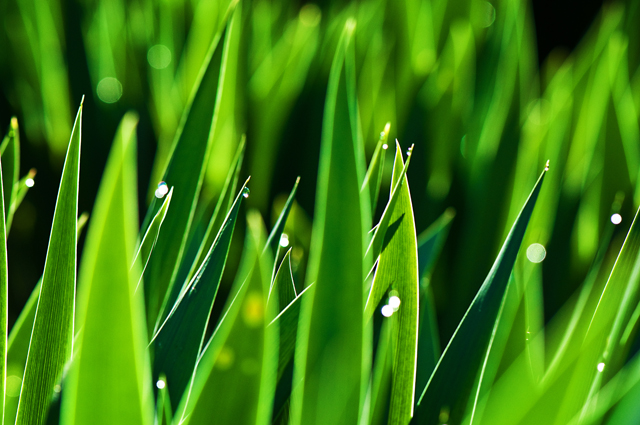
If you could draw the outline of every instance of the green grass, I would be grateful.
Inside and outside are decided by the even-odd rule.
[[[0,6],[0,15],[9,17],[0,37],[9,54],[0,57],[3,97],[15,112],[0,147],[0,240],[0,326],[3,330],[0,392],[4,424],[257,424],[261,425],[632,424],[640,421],[640,334],[640,225],[632,215],[640,205],[640,50],[638,39],[639,6],[631,0],[606,4],[574,52],[554,52],[538,67],[531,4],[519,1],[367,0],[323,6],[266,0],[158,2],[113,0],[69,6],[55,0],[42,7],[30,0],[13,0]],[[60,180],[44,269],[36,288],[14,286],[11,242],[22,237],[29,210],[36,202],[35,169],[23,174],[19,166],[34,159],[33,150],[43,150]],[[84,241],[80,233],[88,219],[78,206],[95,195],[82,195],[84,173],[100,181]],[[104,170],[80,159],[99,157],[106,136],[110,150]],[[21,312],[9,302],[13,290],[31,294]],[[74,123],[69,105],[86,89]],[[138,173],[150,188],[138,187]],[[8,327],[11,310],[18,319]]]

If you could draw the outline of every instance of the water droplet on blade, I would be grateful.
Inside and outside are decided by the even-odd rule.
[[[620,214],[616,213],[611,216],[611,222],[615,225],[621,224],[622,218]]]
[[[535,243],[530,245],[527,249],[526,253],[527,257],[531,262],[536,263],[540,263],[545,259],[546,255],[546,250],[542,244]]]
[[[243,190],[242,196],[245,198],[248,198],[250,194],[250,189],[247,187],[246,186]]]
[[[283,233],[281,236],[279,243],[281,247],[285,247],[289,246],[289,239],[287,234]]]
[[[601,362],[602,363],[598,363],[597,368],[598,372],[603,372],[603,371],[605,368],[605,363]]]
[[[401,301],[399,297],[394,295],[390,297],[388,303],[394,310],[395,311],[398,309],[401,303]]]
[[[386,305],[382,307],[381,311],[382,315],[386,317],[390,317],[394,312],[394,309],[390,305]]]
[[[156,387],[159,389],[164,389],[166,385],[166,383],[162,380],[158,380],[156,383]]]
[[[167,182],[161,181],[158,185],[158,186],[155,192],[155,196],[158,198],[162,198],[168,193],[169,189],[166,183]]]
[[[27,178],[25,182],[25,184],[26,186],[31,188],[32,187],[36,184],[35,183],[34,179],[30,178]]]

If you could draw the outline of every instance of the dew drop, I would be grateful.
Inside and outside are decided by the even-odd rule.
[[[385,135],[385,133],[383,130],[380,134],[380,139],[384,139]]]
[[[54,392],[59,393],[61,392],[61,386],[58,384],[57,383],[54,387]]]
[[[281,236],[279,243],[281,247],[288,247],[290,243],[289,240],[289,238],[287,234],[283,233]]]
[[[622,218],[620,214],[616,213],[611,216],[611,222],[615,225],[621,224]]]
[[[530,245],[527,249],[526,253],[527,257],[531,262],[536,263],[540,263],[545,259],[546,255],[546,250],[544,246],[538,243],[535,243]]]
[[[242,196],[245,198],[248,198],[250,194],[250,189],[247,187],[246,186],[243,190]]]
[[[387,145],[386,143],[382,145],[382,149],[385,150],[389,149],[388,148],[388,143]]]
[[[388,303],[393,309],[395,311],[398,309],[401,303],[401,301],[399,297],[394,295],[390,297]]]
[[[158,184],[158,186],[155,192],[155,196],[158,198],[162,198],[167,194],[169,190],[167,185],[166,182],[162,181]]]
[[[382,307],[381,312],[383,316],[388,317],[392,316],[393,312],[394,314],[394,309],[390,305],[386,305]]]
[[[598,372],[603,372],[603,371],[605,368],[605,363],[601,362],[602,363],[598,363],[597,368]]]
[[[166,385],[166,383],[162,380],[158,380],[156,383],[156,387],[159,389],[164,389]]]
[[[32,187],[35,185],[35,182],[33,178],[27,178],[25,182],[25,184],[26,186],[31,188]]]

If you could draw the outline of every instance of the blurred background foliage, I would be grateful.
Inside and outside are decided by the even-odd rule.
[[[595,257],[613,206],[622,216],[604,263],[610,268],[640,202],[640,24],[640,3],[633,0],[606,2],[499,0],[391,0],[329,1],[316,4],[283,0],[243,0],[241,30],[235,33],[239,47],[229,53],[216,132],[200,201],[202,215],[214,206],[242,135],[246,134],[247,155],[241,174],[252,176],[249,206],[258,208],[268,220],[275,220],[297,176],[301,176],[296,205],[287,224],[295,282],[303,282],[315,191],[323,107],[331,59],[346,19],[356,18],[356,66],[360,118],[367,154],[370,158],[386,122],[391,122],[390,141],[397,137],[403,148],[415,144],[413,164],[408,173],[417,230],[419,234],[448,208],[457,211],[441,257],[426,285],[433,291],[441,342],[444,347],[478,289],[519,210],[547,159],[551,167],[523,246],[539,243],[546,248],[545,262],[535,264],[520,255],[510,296],[521,297],[525,289],[529,294],[523,315],[527,332],[539,332],[578,288]],[[37,168],[36,184],[16,213],[9,241],[10,324],[14,321],[40,275],[44,261],[57,187],[75,108],[85,94],[79,210],[90,211],[115,130],[125,111],[139,112],[139,203],[149,203],[165,166],[176,130],[211,42],[226,20],[230,0],[10,0],[0,3],[0,124],[6,127],[14,114],[20,123],[23,169]],[[237,265],[242,237],[234,238],[229,261]],[[384,184],[388,187],[393,162],[387,157]],[[224,278],[221,290],[230,287],[230,277]]]

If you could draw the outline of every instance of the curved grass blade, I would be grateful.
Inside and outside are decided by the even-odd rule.
[[[367,254],[371,254],[374,259],[378,258],[383,248],[383,244],[386,239],[386,233],[389,227],[391,217],[398,199],[401,193],[399,189],[408,169],[411,159],[411,153],[413,149],[413,144],[408,150],[408,158],[395,185],[392,185],[392,189],[390,198],[387,204],[378,224],[375,228],[375,232],[371,240],[367,249]]]
[[[36,175],[36,169],[31,169],[27,174],[16,183],[16,189],[15,196],[12,200],[10,212],[11,219],[22,202],[27,193],[34,183],[34,179]]]
[[[300,177],[298,177],[295,182],[294,186],[271,232],[268,237],[266,246],[269,246],[271,251],[274,255],[278,252],[278,248],[280,241],[281,236],[284,230],[287,219],[293,205],[293,202],[295,198],[300,180]]]
[[[160,234],[147,268],[145,295],[149,328],[153,329],[167,293],[169,293],[177,275],[191,226],[212,144],[212,138],[217,122],[226,61],[228,54],[227,41],[232,30],[233,19],[228,28],[214,38],[200,74],[199,81],[183,116],[163,179],[170,186],[175,187],[174,206],[168,211]],[[154,208],[149,208],[148,216],[155,216]]]
[[[192,243],[198,243],[197,252],[193,258],[189,258],[189,254],[187,253],[182,265],[175,284],[171,289],[171,291],[162,309],[162,315],[156,326],[158,326],[163,322],[177,301],[186,284],[191,281],[204,262],[226,218],[226,215],[232,207],[242,165],[245,151],[245,137],[243,136],[238,147],[234,160],[228,172],[226,180],[216,204],[213,214],[208,224],[203,238],[199,242],[193,239]]]
[[[397,228],[386,243],[381,253],[366,307],[365,317],[370,318],[384,295],[391,288],[392,299],[400,301],[399,306],[392,307],[390,302],[389,308],[399,310],[394,314],[398,316],[397,331],[391,336],[397,340],[393,366],[393,376],[391,388],[391,398],[388,423],[394,425],[408,423],[413,414],[415,390],[417,347],[419,285],[417,240],[410,193],[406,174],[402,179],[397,203],[390,217],[391,227]],[[401,146],[396,142],[396,154],[392,180],[394,186],[398,183],[403,165]]]
[[[199,270],[180,295],[176,304],[152,340],[155,350],[153,371],[154,381],[163,373],[166,377],[166,381],[176,396],[183,394],[193,373],[197,359],[203,347],[206,329],[225,266],[233,234],[238,213],[244,195],[248,193],[247,180],[241,189],[225,219],[224,223]],[[172,408],[176,408],[180,400],[174,396]]]
[[[380,135],[380,139],[377,144],[375,149],[361,189],[363,191],[368,189],[371,203],[371,216],[375,214],[384,169],[385,159],[385,154],[388,147],[387,143],[390,129],[390,123],[387,123]]]
[[[235,285],[238,289],[213,337],[199,360],[188,399],[181,403],[181,408],[186,404],[182,418],[186,423],[195,424],[209,423],[214,416],[216,424],[250,424],[265,425],[270,423],[275,382],[277,353],[277,326],[268,326],[266,305],[271,273],[270,252],[266,255],[261,254],[265,245],[265,233],[261,218],[257,212],[250,212],[247,217],[248,229],[243,262],[249,270],[248,275],[244,282],[237,279]]]
[[[365,353],[371,349],[365,346],[364,313],[364,294],[362,289],[369,266],[365,250],[370,224],[370,212],[369,193],[360,191],[365,174],[363,154],[358,136],[357,122],[358,114],[355,94],[354,21],[348,19],[336,50],[330,74],[324,114],[314,222],[306,282],[315,282],[314,288],[309,294],[301,313],[294,370],[294,380],[303,382],[293,389],[291,407],[291,424],[353,424],[358,422],[368,380],[364,373],[368,368]]]
[[[50,399],[54,392],[54,387],[60,379],[65,364],[71,358],[74,330],[74,324],[76,269],[77,207],[79,176],[82,109],[81,103],[73,128],[61,179],[41,286],[21,391],[16,421],[16,425],[40,423],[45,419]]]
[[[288,305],[295,300],[297,296],[294,283],[291,266],[290,258],[291,252],[291,247],[285,255],[276,274],[270,289],[269,296],[269,304],[273,303],[276,298],[278,303],[278,308],[272,310],[277,314],[285,310]],[[270,297],[272,292],[277,293],[277,297]]]
[[[135,292],[139,263],[131,267],[131,259],[134,255],[137,233],[136,152],[137,146],[135,134],[138,118],[136,114],[127,113],[122,120],[114,141],[101,182],[88,231],[79,274],[78,328],[82,330],[76,339],[73,360],[64,383],[61,412],[62,422],[66,424],[152,424],[152,397],[149,382],[149,361],[146,349],[146,330],[142,294]]]
[[[23,377],[28,354],[31,335],[41,288],[42,278],[40,278],[19,315],[9,334],[7,344],[7,375],[8,383],[12,386],[20,385]],[[16,394],[12,394],[8,391],[5,400],[5,423],[15,423],[18,405],[19,393],[20,388],[18,386]],[[77,238],[79,238],[88,218],[88,213],[83,213],[79,218],[77,224]]]
[[[142,240],[134,258],[133,265],[137,263],[140,265],[139,271],[140,275],[138,279],[137,278],[136,291],[137,291],[141,283],[151,255],[157,242],[160,231],[170,205],[173,193],[173,186],[166,196],[162,205],[152,220]]]
[[[482,382],[482,372],[486,358],[491,347],[493,332],[501,310],[504,297],[516,257],[543,182],[547,169],[545,168],[514,224],[492,268],[444,351],[418,402],[412,423],[421,424],[437,423],[441,411],[449,411],[449,419],[451,423],[460,423],[464,420],[465,409],[470,396],[477,400],[476,390]]]
[[[2,334],[0,337],[0,399],[2,402],[2,420],[4,424],[6,389],[7,367],[7,362],[8,306],[8,276],[7,247],[6,240],[8,227],[5,220],[5,204],[6,198],[4,194],[5,189],[4,182],[4,169],[0,159],[0,213],[2,214],[0,222],[0,331]]]
[[[13,215],[11,208],[12,203],[16,196],[16,184],[19,179],[20,151],[20,143],[18,123],[17,118],[12,117],[9,129],[0,146],[0,151],[2,163],[2,181],[4,197],[4,204],[7,234],[11,226]]]

